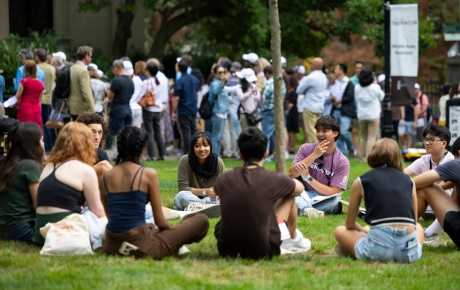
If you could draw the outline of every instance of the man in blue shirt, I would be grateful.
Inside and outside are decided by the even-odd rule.
[[[189,154],[191,138],[196,132],[197,97],[197,93],[200,87],[198,79],[187,73],[187,68],[189,67],[189,63],[185,59],[181,59],[178,64],[178,68],[182,75],[175,83],[174,92],[172,116],[173,121],[177,121],[182,135],[184,154]]]
[[[20,58],[21,56],[21,61],[23,65],[19,67],[16,76],[14,86],[14,91],[16,92],[20,83],[21,79],[25,77],[24,74],[24,64],[26,60],[33,60],[33,53],[29,50],[22,50],[19,54]],[[45,79],[43,70],[37,66],[37,75],[38,79],[45,83]]]

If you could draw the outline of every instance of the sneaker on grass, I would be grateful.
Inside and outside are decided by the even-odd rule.
[[[201,213],[205,214],[209,218],[216,218],[221,216],[221,213],[220,204],[204,204],[197,202],[191,202],[184,210],[184,216],[189,214],[196,213]]]
[[[307,207],[303,209],[301,215],[310,218],[323,218],[325,214],[324,211],[320,211],[314,208],[311,208]]]
[[[311,243],[309,239],[308,238],[304,238],[302,233],[297,229],[296,230],[296,236],[293,240],[293,238],[285,240],[281,243],[281,253],[282,255],[287,254],[295,254],[309,251],[311,248]]]

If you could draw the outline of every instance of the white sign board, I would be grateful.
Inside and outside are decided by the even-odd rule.
[[[455,141],[460,135],[460,124],[458,123],[460,119],[460,107],[458,106],[450,106],[449,109],[449,122],[448,127],[451,133],[451,141],[449,145],[452,146]]]
[[[418,4],[408,4],[406,5],[390,5],[390,43],[391,47],[390,51],[391,65],[391,76],[417,77],[418,73],[418,65],[419,37]]]

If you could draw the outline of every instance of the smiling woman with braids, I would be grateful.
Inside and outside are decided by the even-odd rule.
[[[212,147],[211,138],[204,132],[196,132],[192,138],[189,154],[182,156],[178,165],[177,179],[179,191],[175,198],[175,208],[179,210],[185,210],[191,203],[212,204],[218,204],[218,197],[214,191],[214,185],[217,177],[225,171],[225,165],[221,158],[212,152]]]
[[[148,137],[144,130],[133,126],[126,126],[119,134],[117,140],[118,154],[115,167],[103,176],[100,188],[103,203],[108,215],[108,220],[103,247],[104,252],[112,255],[120,253],[127,255],[131,254],[139,257],[147,255],[157,260],[176,254],[183,245],[200,241],[206,236],[209,225],[206,215],[200,214],[187,215],[182,222],[173,227],[167,222],[163,214],[160,196],[160,188],[158,174],[154,169],[141,167],[139,160],[146,148],[146,144]],[[145,206],[150,201],[152,207],[155,223],[158,228],[158,232],[145,223]],[[122,251],[124,242],[127,242],[133,251]]]

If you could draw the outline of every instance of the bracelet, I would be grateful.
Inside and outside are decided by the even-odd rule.
[[[308,183],[306,184],[310,184],[313,179],[311,175],[309,175],[306,177],[302,179],[306,182]]]

